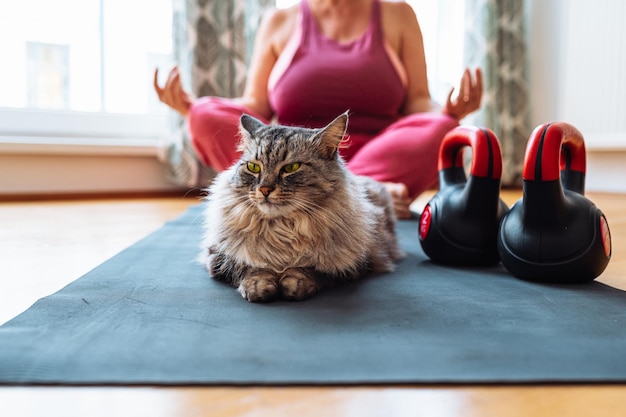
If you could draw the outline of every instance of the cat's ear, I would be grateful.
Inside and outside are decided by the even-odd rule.
[[[346,133],[348,121],[348,112],[345,112],[336,118],[325,127],[320,130],[314,137],[314,140],[320,145],[320,150],[325,157],[329,158],[334,157]]]
[[[240,118],[240,125],[241,129],[247,131],[252,137],[258,129],[265,126],[265,124],[259,120],[251,116],[246,114],[242,114]]]

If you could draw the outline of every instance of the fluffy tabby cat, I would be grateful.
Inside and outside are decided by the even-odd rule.
[[[214,278],[230,283],[249,301],[265,302],[277,299],[302,300],[311,297],[321,289],[342,281],[357,279],[368,271],[387,272],[394,270],[394,262],[403,257],[395,236],[395,217],[390,195],[380,183],[366,177],[356,176],[348,171],[337,152],[346,130],[348,113],[341,115],[324,128],[312,129],[264,124],[251,116],[243,115],[240,121],[242,158],[229,169],[219,174],[209,189],[208,202],[205,214],[206,228],[203,250],[207,269]]]

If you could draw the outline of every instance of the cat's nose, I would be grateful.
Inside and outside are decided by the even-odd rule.
[[[259,186],[259,191],[266,197],[268,197],[271,192],[274,191],[275,187],[271,186],[261,186],[260,188]]]

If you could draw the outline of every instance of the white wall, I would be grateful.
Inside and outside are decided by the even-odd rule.
[[[159,147],[165,140],[169,128],[167,115],[136,116],[119,114],[102,114],[82,112],[70,113],[47,111],[29,111],[1,108],[0,113],[0,198],[11,196],[29,194],[116,193],[169,191],[179,188],[168,182],[165,168],[158,160]]]
[[[166,179],[166,170],[155,156],[124,156],[106,155],[102,156],[84,155],[56,155],[30,154],[22,155],[0,154],[0,196],[20,196],[32,194],[119,193],[172,191],[179,189]]]
[[[562,36],[562,16],[563,6],[561,0],[526,0],[527,16],[528,48],[527,52],[529,63],[528,73],[530,90],[530,111],[531,123],[533,127],[546,122],[558,119],[559,115],[558,101],[560,84],[558,76],[562,71],[561,65],[562,61],[561,46],[565,41]]]
[[[590,2],[586,0],[526,0],[528,29],[528,41],[530,100],[530,118],[533,127],[546,122],[557,121],[568,122],[580,129],[585,137],[587,149],[587,164],[586,187],[588,191],[626,192],[626,128],[626,113],[616,112],[615,107],[626,95],[625,90],[620,101],[615,100],[623,92],[600,88],[610,78],[623,79],[626,72],[626,51],[618,45],[626,45],[621,15],[625,10],[623,0],[604,0],[600,2]],[[625,83],[616,83],[615,89],[624,89]]]

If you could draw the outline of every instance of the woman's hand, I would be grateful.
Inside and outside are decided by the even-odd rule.
[[[476,68],[473,78],[469,69],[465,70],[461,80],[459,92],[453,102],[452,97],[454,92],[454,88],[451,89],[446,102],[442,110],[443,112],[460,120],[469,114],[477,110],[480,106],[483,92],[482,75],[480,68]]]
[[[160,101],[164,103],[179,113],[184,117],[188,114],[192,103],[191,97],[189,95],[182,87],[178,67],[175,66],[170,72],[163,88],[160,87],[158,83],[158,68],[155,69],[154,78],[154,88]]]

